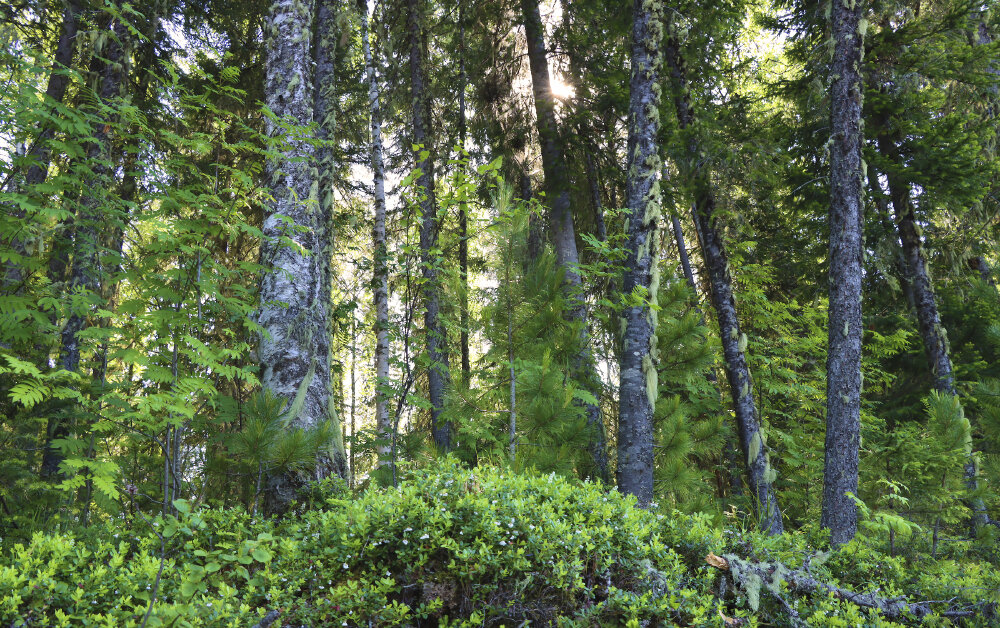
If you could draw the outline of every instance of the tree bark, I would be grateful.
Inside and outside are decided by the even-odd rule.
[[[446,390],[450,383],[449,362],[446,333],[440,318],[440,285],[437,266],[439,261],[436,252],[438,232],[433,155],[430,128],[431,117],[430,98],[427,92],[424,62],[425,48],[423,28],[423,8],[420,0],[408,0],[408,27],[410,39],[410,60],[412,103],[413,144],[418,147],[415,166],[421,173],[418,179],[421,194],[420,207],[421,212],[420,245],[425,308],[424,317],[427,353],[430,364],[428,372],[428,389],[431,406],[431,426],[433,439],[439,451],[448,451],[452,446],[452,424],[441,420]]]
[[[388,251],[386,233],[385,169],[381,125],[381,110],[378,92],[378,84],[370,44],[370,30],[367,3],[362,0],[359,7],[361,18],[362,44],[368,88],[370,115],[370,157],[374,180],[374,193],[375,215],[373,231],[374,250],[373,293],[375,321],[376,424],[381,442],[378,446],[379,466],[387,465],[390,461],[393,424],[389,412],[388,388],[390,373],[389,315],[388,306]]]
[[[596,398],[600,399],[600,381],[590,352],[586,302],[582,293],[582,281],[578,269],[579,261],[573,215],[570,203],[568,172],[564,150],[559,134],[555,116],[555,100],[552,93],[542,24],[537,0],[521,0],[522,17],[525,29],[536,117],[545,180],[546,200],[549,205],[549,223],[558,266],[564,271],[564,279],[572,304],[569,316],[580,325],[579,352],[572,366],[573,376]],[[604,428],[599,406],[587,403],[585,407],[588,425],[593,434],[589,448],[595,476],[603,480],[609,479]]]
[[[623,332],[620,368],[620,397],[617,480],[619,490],[636,496],[639,505],[645,507],[653,500],[654,487],[653,411],[658,394],[656,320],[655,309],[659,287],[658,251],[661,204],[658,176],[660,168],[658,137],[660,96],[659,79],[661,62],[660,45],[663,36],[661,3],[655,0],[635,0],[633,4],[628,152],[627,203],[630,214],[627,231],[626,256],[623,277],[623,295],[639,295],[643,304],[628,305],[622,312]]]
[[[816,579],[808,568],[812,557],[807,558],[803,569],[791,569],[779,562],[755,562],[742,559],[732,554],[720,556],[709,552],[705,560],[711,566],[721,570],[731,572],[737,584],[746,590],[752,586],[768,591],[777,598],[789,614],[794,624],[804,625],[793,605],[782,597],[777,587],[784,583],[788,592],[803,595],[824,595],[847,601],[862,608],[873,609],[888,619],[920,619],[936,614],[942,617],[955,618],[975,617],[981,615],[988,619],[994,618],[996,605],[992,601],[967,606],[932,609],[931,604],[951,603],[946,601],[932,602],[909,602],[903,597],[883,597],[873,593],[860,593]]]
[[[830,189],[829,304],[827,376],[827,408],[823,497],[821,525],[830,530],[832,544],[839,545],[853,539],[857,528],[857,509],[854,501],[847,493],[857,494],[860,434],[862,315],[863,190],[864,182],[862,159],[862,107],[863,91],[860,67],[863,51],[863,37],[859,28],[865,2],[833,2],[831,15],[834,45],[833,59],[830,65],[831,91]]]
[[[727,253],[721,235],[716,227],[716,201],[709,175],[700,164],[700,152],[693,134],[687,144],[687,174],[693,183],[695,198],[692,216],[704,259],[711,299],[716,313],[725,363],[725,369],[732,396],[741,450],[746,464],[750,492],[760,528],[771,535],[783,533],[781,512],[773,486],[775,473],[771,466],[754,396],[753,383],[745,355],[747,337],[740,329]],[[677,41],[670,37],[665,52],[675,96],[674,101],[680,128],[684,131],[690,129],[695,119],[690,102],[685,69]]]
[[[292,428],[311,429],[328,422],[337,423],[331,384],[329,258],[329,206],[320,193],[317,149],[308,142],[289,137],[283,147],[281,159],[268,160],[267,169],[273,201],[265,210],[261,256],[265,271],[261,282],[259,323],[264,331],[258,348],[262,386],[291,401],[302,395],[301,410],[289,420]],[[272,5],[267,25],[265,103],[278,118],[306,127],[319,116],[321,123],[326,116],[323,97],[317,103],[312,64],[318,60],[317,75],[329,62],[327,46],[319,45],[315,61],[312,48],[313,6],[289,0],[279,0]],[[309,479],[320,479],[332,474],[348,477],[342,440],[338,439],[321,452],[309,476],[281,470],[268,474],[265,501],[267,512],[278,513],[286,511],[300,486]],[[282,133],[280,126],[268,121],[268,133],[275,137]],[[283,245],[282,239],[292,240],[296,246]],[[320,34],[319,44],[327,38]]]

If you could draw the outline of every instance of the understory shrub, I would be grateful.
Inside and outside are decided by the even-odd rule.
[[[989,562],[945,560],[915,564],[911,558],[887,556],[861,539],[831,553],[821,532],[767,538],[738,528],[720,529],[709,516],[636,509],[633,500],[596,484],[575,482],[556,475],[511,474],[494,468],[465,469],[451,460],[414,473],[396,488],[371,488],[352,498],[332,482],[315,488],[309,502],[281,520],[258,519],[234,510],[199,509],[178,500],[175,514],[148,519],[138,514],[75,533],[33,535],[30,541],[5,548],[0,566],[0,624],[7,626],[142,626],[252,626],[268,613],[281,612],[275,626],[419,626],[620,625],[633,626],[880,625],[948,625],[950,618],[888,618],[831,595],[794,592],[781,580],[740,583],[704,560],[709,553],[809,570],[813,577],[846,589],[920,601],[940,600],[977,608],[968,625],[987,625],[994,620],[1000,577]]]

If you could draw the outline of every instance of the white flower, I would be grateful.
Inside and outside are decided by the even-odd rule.
[[[408,540],[404,539],[403,542],[404,545],[408,545]]]
[[[420,537],[420,540],[424,540],[429,539],[429,534],[425,534]]]
[[[508,523],[508,527],[511,528],[515,527],[513,522],[510,523]]]
[[[322,585],[319,585],[319,589],[322,590],[326,588]]]
[[[499,544],[499,545],[504,546],[506,546],[506,541],[501,540]]]
[[[407,532],[412,531],[412,528],[410,527],[408,527],[404,529],[404,533]]]
[[[348,563],[344,562],[346,563],[343,563],[343,569],[348,569],[349,567]]]

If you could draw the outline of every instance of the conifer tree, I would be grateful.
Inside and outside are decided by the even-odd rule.
[[[662,7],[658,1],[635,0],[633,14],[629,123],[627,201],[630,212],[622,293],[628,301],[622,314],[624,331],[622,339],[617,477],[619,490],[635,495],[640,505],[646,506],[653,499],[653,413],[659,391],[657,382],[656,301],[659,290],[659,224],[661,203],[657,178],[660,170],[659,136],[659,70],[661,63],[660,47],[663,39]]]
[[[261,367],[261,383],[265,389],[288,400],[288,426],[307,430],[336,421],[332,391],[330,341],[331,294],[329,288],[329,205],[320,198],[318,152],[305,134],[316,119],[313,47],[314,8],[310,5],[288,0],[273,3],[267,22],[266,103],[276,118],[269,121],[269,134],[281,142],[280,158],[269,159],[268,168],[273,204],[267,208],[263,226],[262,262],[266,271],[261,283],[259,323],[263,331],[258,350]],[[291,471],[274,473],[267,479],[266,510],[279,513],[287,509],[301,484],[309,477],[317,479],[333,474],[346,477],[348,472],[342,443],[334,442],[322,452],[306,477]],[[320,39],[327,47],[335,44],[328,35]],[[329,68],[328,61],[322,62],[321,69]]]
[[[589,344],[587,306],[582,293],[582,280],[578,271],[579,260],[573,214],[569,194],[569,174],[562,140],[555,116],[555,100],[552,90],[543,28],[537,0],[521,0],[521,9],[527,44],[537,128],[545,180],[546,202],[549,206],[548,222],[558,264],[563,271],[572,306],[568,316],[579,324],[579,353],[572,366],[572,372],[575,378],[583,382],[594,397],[598,397],[598,380]],[[598,403],[586,402],[587,420],[594,434],[590,449],[597,477],[604,479],[609,477],[603,424]]]
[[[709,291],[716,314],[724,358],[724,365],[733,401],[741,450],[746,466],[751,496],[760,527],[771,535],[783,532],[781,512],[773,485],[777,473],[771,466],[753,389],[753,382],[746,357],[747,337],[740,328],[727,252],[716,222],[716,197],[709,175],[701,164],[701,154],[694,128],[695,117],[691,102],[685,66],[676,34],[670,33],[664,51],[673,93],[674,108],[685,145],[681,147],[685,167],[681,172],[690,178],[694,194],[692,215],[708,277]],[[668,25],[668,30],[676,27],[672,20]]]
[[[857,508],[850,494],[857,494],[860,435],[862,318],[861,307],[863,224],[863,192],[864,178],[861,150],[863,140],[861,63],[863,54],[862,18],[865,2],[834,2],[831,15],[833,44],[833,58],[830,65],[831,114],[830,161],[830,255],[826,433],[822,525],[830,530],[832,543],[843,544],[854,538],[857,527]]]
[[[425,7],[422,0],[407,0],[407,23],[409,47],[412,130],[412,142],[415,152],[415,167],[421,172],[418,181],[421,213],[420,242],[424,307],[424,330],[428,362],[428,389],[431,408],[431,425],[433,440],[440,451],[448,451],[452,446],[452,426],[441,418],[446,392],[450,383],[449,362],[446,333],[440,315],[441,286],[439,280],[439,257],[436,252],[438,237],[438,222],[434,167],[433,139],[431,133],[431,97],[427,87],[426,62],[427,35],[423,24]]]

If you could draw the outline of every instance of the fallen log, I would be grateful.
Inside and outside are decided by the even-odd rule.
[[[253,626],[253,628],[268,628],[280,617],[281,613],[281,609],[275,609],[267,613],[258,623]]]
[[[784,607],[795,624],[801,624],[798,613],[781,595],[778,585],[782,582],[786,583],[789,591],[799,594],[829,594],[863,608],[874,609],[888,619],[921,619],[933,614],[954,619],[984,615],[988,618],[995,618],[997,604],[993,602],[934,610],[931,604],[950,604],[950,600],[910,602],[904,597],[887,598],[871,593],[860,593],[819,580],[809,572],[809,560],[805,562],[804,569],[791,569],[778,562],[754,562],[741,559],[734,555],[719,556],[710,552],[705,559],[708,564],[720,570],[730,572],[734,581],[747,593],[752,609],[757,609],[761,587],[767,589]]]

